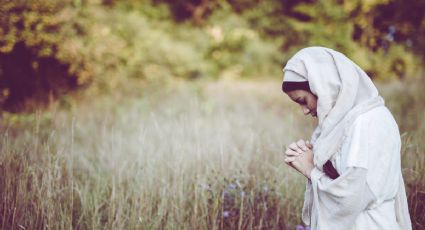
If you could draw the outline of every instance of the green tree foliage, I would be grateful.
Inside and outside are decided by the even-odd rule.
[[[210,14],[217,4],[217,2],[213,0],[214,1],[208,0],[162,0],[162,2],[166,3],[174,14],[176,20],[180,21],[182,20],[191,19],[194,23],[199,25],[204,23],[204,19]]]
[[[319,45],[333,48],[344,53],[365,69],[371,77],[386,79],[396,76],[402,78],[416,73],[418,63],[415,56],[407,50],[405,46],[396,42],[389,44],[375,42],[384,39],[389,35],[378,32],[374,22],[385,20],[386,14],[376,14],[381,11],[380,7],[395,4],[386,0],[365,1],[367,0],[343,1],[334,0],[324,1],[254,1],[234,0],[229,1],[240,14],[249,21],[252,27],[261,32],[265,37],[274,39],[278,41],[285,60],[297,50],[305,46]],[[409,12],[412,7],[404,7],[399,10]],[[418,35],[417,39],[423,39]]]
[[[0,44],[0,89],[2,93],[1,99],[4,109],[15,111],[26,109],[32,105],[31,101],[48,102],[71,89],[79,88],[90,85],[92,91],[106,90],[113,89],[128,77],[138,78],[157,81],[173,77],[193,78],[202,76],[209,72],[203,56],[204,49],[180,34],[186,34],[179,30],[187,30],[191,28],[179,27],[174,27],[172,23],[153,21],[142,14],[143,10],[130,10],[124,7],[106,8],[99,3],[93,3],[86,1],[9,1],[2,0],[5,4],[1,5],[2,18]],[[208,40],[208,35],[204,33],[199,33],[197,28],[191,31],[198,34],[198,38]],[[168,14],[162,11],[162,15]]]
[[[29,1],[10,1],[2,0],[0,4],[0,68],[1,72],[0,77],[0,89],[4,97],[6,98],[4,106],[11,107],[24,99],[27,95],[31,95],[40,99],[47,99],[46,96],[53,93],[59,93],[64,89],[74,86],[76,81],[68,74],[66,65],[62,64],[54,57],[58,50],[58,45],[63,41],[65,34],[60,32],[71,16],[61,13],[68,2],[59,2],[51,0],[45,1],[27,0]]]
[[[94,92],[114,89],[131,78],[164,83],[175,77],[190,79],[205,77],[213,78],[242,76],[247,77],[270,75],[280,76],[283,63],[300,48],[313,45],[327,46],[343,52],[368,72],[371,77],[386,79],[414,75],[418,68],[417,58],[413,53],[422,54],[424,29],[423,14],[413,13],[424,8],[422,1],[413,1],[414,8],[397,0],[359,0],[349,1],[331,0],[327,1],[311,0],[296,1],[292,0],[272,1],[246,0],[193,0],[187,1],[150,0],[0,0],[0,104],[11,111],[29,107],[29,104],[18,106],[29,99],[48,102],[72,90],[88,87]]]
[[[373,19],[372,23],[375,30],[371,31],[364,31],[363,37],[366,39],[373,39],[377,41],[369,48],[376,49],[380,47],[385,49],[395,43],[403,44],[408,50],[421,56],[424,62],[425,60],[425,1],[419,0],[411,0],[407,1],[393,0],[378,5],[371,10],[368,16]],[[360,35],[363,31],[359,31]]]
[[[307,45],[319,45],[331,47],[344,53],[351,58],[363,68],[370,76],[384,79],[395,75],[401,77],[414,74],[416,62],[412,54],[404,50],[401,46],[396,44],[383,50],[378,48],[373,49],[365,44],[359,42],[354,39],[357,27],[364,31],[375,31],[372,24],[369,23],[369,16],[376,5],[381,4],[386,0],[366,1],[361,0],[355,1],[346,1],[342,2],[334,0],[328,1],[320,1],[313,3],[298,4],[294,10],[306,16],[310,19],[305,21],[289,19],[290,24],[299,33],[303,34],[307,37],[305,40]],[[402,66],[401,68],[395,66]]]

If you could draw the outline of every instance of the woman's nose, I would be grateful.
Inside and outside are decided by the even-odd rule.
[[[302,107],[303,113],[306,115],[310,113],[310,111],[307,107],[303,106]]]

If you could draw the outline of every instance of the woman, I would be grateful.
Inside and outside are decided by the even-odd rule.
[[[398,127],[394,119],[371,80],[363,70],[341,53],[328,48],[315,46],[305,48],[299,51],[289,60],[284,68],[284,77],[282,89],[292,100],[300,104],[305,115],[310,115],[318,118],[318,124],[311,138],[311,143],[302,140],[290,144],[285,153],[285,162],[308,178],[302,215],[303,222],[313,229],[327,230],[338,229],[357,229],[361,230],[372,229],[411,229],[411,225],[400,162],[400,153],[401,143]]]

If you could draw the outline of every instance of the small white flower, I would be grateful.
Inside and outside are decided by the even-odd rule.
[[[224,211],[223,213],[223,217],[226,218],[230,216],[230,212],[228,211]]]
[[[241,197],[244,197],[245,196],[245,192],[243,191],[241,191],[240,194]]]

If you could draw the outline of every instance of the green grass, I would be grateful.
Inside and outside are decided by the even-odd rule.
[[[308,138],[314,127],[314,121],[301,115],[301,111],[281,93],[279,81],[224,82],[211,83],[178,83],[172,87],[148,93],[143,97],[119,95],[105,96],[79,103],[67,110],[52,108],[44,112],[18,116],[4,113],[0,126],[0,225],[2,229],[102,229],[293,229],[295,225],[301,223],[300,217],[305,179],[282,163],[282,153],[289,142],[301,138]],[[422,119],[425,106],[424,97],[416,83],[392,83],[381,87],[389,107],[394,113],[403,133],[403,162],[412,216],[417,229],[423,228],[425,195],[424,173],[421,167],[425,162],[423,154],[425,148],[424,144],[425,124]],[[408,92],[410,100],[400,100]]]

